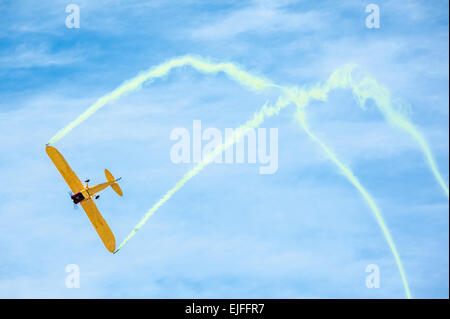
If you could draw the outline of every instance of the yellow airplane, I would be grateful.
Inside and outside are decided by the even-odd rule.
[[[88,186],[89,180],[86,181],[86,185],[84,186],[58,150],[54,147],[47,145],[46,148],[46,152],[74,194],[70,196],[75,204],[80,204],[84,210],[98,234],[106,248],[111,252],[115,252],[115,238],[111,230],[99,211],[93,199],[98,199],[99,195],[95,195],[109,186],[120,196],[123,196],[122,190],[116,182],[120,180],[115,178],[109,171],[105,169],[105,174],[107,182],[90,187]]]

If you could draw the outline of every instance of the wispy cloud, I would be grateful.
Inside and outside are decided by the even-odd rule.
[[[5,68],[26,68],[35,67],[58,66],[70,64],[81,61],[85,58],[80,54],[78,54],[73,51],[69,51],[52,53],[46,45],[42,44],[36,47],[23,44],[15,48],[13,52],[5,56],[0,56],[0,67]]]
[[[235,11],[223,16],[215,17],[220,22],[212,22],[191,31],[193,37],[197,39],[220,40],[231,38],[241,34],[249,33],[252,34],[265,34],[279,32],[305,32],[317,30],[323,26],[322,21],[327,17],[325,13],[318,11],[312,11],[304,13],[292,13],[284,9],[270,7],[254,6]]]

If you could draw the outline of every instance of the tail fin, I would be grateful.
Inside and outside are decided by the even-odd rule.
[[[106,169],[105,170],[105,176],[108,182],[112,182],[111,186],[114,191],[120,196],[123,196],[123,193],[120,187],[116,182],[116,180],[112,174]]]

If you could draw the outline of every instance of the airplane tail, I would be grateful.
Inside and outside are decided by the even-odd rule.
[[[105,176],[108,182],[112,182],[111,187],[119,196],[123,196],[123,193],[120,187],[117,183],[114,183],[119,180],[120,180],[120,178],[116,180],[112,174],[106,169],[105,170]]]

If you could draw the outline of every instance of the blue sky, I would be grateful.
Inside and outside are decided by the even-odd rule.
[[[447,1],[387,1],[176,1],[41,1],[0,1],[0,172],[4,185],[0,192],[0,298],[217,298],[221,297],[306,298],[404,298],[404,291],[395,261],[371,211],[358,193],[294,121],[290,107],[262,126],[279,128],[279,168],[275,175],[259,175],[257,164],[209,165],[166,203],[116,256],[107,253],[82,210],[73,210],[65,184],[44,152],[45,142],[94,102],[139,72],[175,56],[193,54],[217,61],[233,61],[252,73],[284,85],[306,85],[325,80],[335,68],[350,62],[356,63],[389,88],[393,95],[409,104],[408,116],[425,135],[448,186],[449,131],[449,25]],[[176,126],[191,129],[193,119],[222,130],[242,124],[272,96],[268,93],[253,93],[224,77],[201,74],[184,67],[103,108],[56,144],[82,180],[90,178],[93,183],[104,181],[103,168],[108,168],[115,176],[122,176],[123,199],[107,189],[97,204],[120,243],[148,209],[195,164],[172,164],[170,133]],[[327,103],[315,102],[307,109],[311,128],[347,163],[378,203],[400,253],[414,298],[449,298],[449,239],[448,200],[432,176],[417,145],[405,133],[387,124],[371,102],[362,111],[349,91],[333,91]],[[366,4],[379,4],[381,17],[379,30],[365,28]],[[80,29],[67,29],[65,7],[71,2],[80,5]],[[65,288],[66,264],[77,264],[80,268],[80,289]],[[380,289],[367,289],[365,266],[376,263],[380,268]]]

